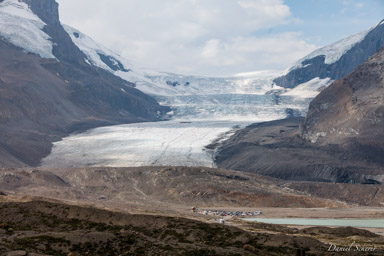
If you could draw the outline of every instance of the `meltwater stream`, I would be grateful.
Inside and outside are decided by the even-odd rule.
[[[131,124],[97,128],[82,133],[69,136],[54,144],[51,154],[42,161],[42,167],[69,167],[100,166],[122,167],[171,165],[172,166],[201,166],[214,167],[212,153],[205,149],[212,141],[230,136],[232,132],[252,123],[286,118],[287,114],[304,114],[306,110],[310,100],[286,96],[278,97],[272,95],[244,94],[212,94],[210,95],[192,95],[157,97],[158,101],[173,108],[174,116],[170,121]]]

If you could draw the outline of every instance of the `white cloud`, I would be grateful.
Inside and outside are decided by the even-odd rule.
[[[206,75],[232,75],[239,72],[246,72],[259,69],[283,69],[315,48],[301,39],[301,35],[296,33],[286,33],[267,36],[255,36],[257,32],[293,22],[297,22],[296,18],[292,15],[288,6],[281,0],[130,0],[93,1],[89,0],[58,0],[61,6],[61,14],[63,22],[75,27],[128,59],[141,63],[146,66],[166,71]]]

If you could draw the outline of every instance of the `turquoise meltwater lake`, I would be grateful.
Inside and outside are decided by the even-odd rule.
[[[249,218],[243,220],[273,224],[298,225],[313,226],[346,226],[366,228],[384,228],[384,219],[320,219],[298,218]]]

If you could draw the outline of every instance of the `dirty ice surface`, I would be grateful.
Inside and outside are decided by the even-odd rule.
[[[201,166],[214,167],[213,152],[204,148],[215,140],[224,139],[232,134],[236,130],[252,123],[283,118],[292,113],[301,114],[305,112],[309,99],[284,96],[245,94],[218,94],[216,95],[194,95],[167,97],[161,97],[157,100],[173,107],[174,117],[169,121],[131,124],[97,128],[80,134],[75,134],[55,143],[51,154],[41,162],[43,167],[71,167],[94,166],[128,167],[132,166],[162,166],[166,165],[177,166]]]

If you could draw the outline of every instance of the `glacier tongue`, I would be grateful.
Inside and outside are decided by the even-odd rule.
[[[43,160],[42,166],[47,167],[95,166],[109,166],[116,167],[160,165],[191,166],[206,166],[211,167],[214,165],[210,153],[202,149],[220,134],[227,132],[235,124],[226,122],[192,122],[166,121],[168,122],[145,123],[133,124],[99,128],[80,134],[66,138],[62,141],[55,144],[52,154]]]
[[[98,128],[79,134],[75,134],[55,143],[51,154],[41,162],[43,167],[104,166],[120,167],[157,165],[158,166],[205,166],[214,167],[213,153],[205,148],[216,139],[227,136],[235,130],[246,126],[252,123],[285,118],[290,112],[298,114],[305,112],[310,99],[285,96],[246,94],[213,94],[209,95],[189,95],[168,97],[162,99],[173,107],[174,119],[169,121],[150,123],[140,123]]]
[[[31,11],[26,3],[20,2],[17,0],[5,0],[0,3],[0,37],[5,40],[31,53],[37,54],[43,58],[55,58],[52,52],[53,46],[49,36],[42,30],[46,24],[37,16]]]
[[[85,54],[89,63],[109,71],[128,81],[135,83],[137,88],[153,96],[162,104],[171,106],[170,121],[132,124],[98,128],[79,134],[75,134],[55,143],[51,154],[41,162],[43,167],[102,166],[122,167],[129,166],[162,165],[205,166],[214,167],[213,152],[205,147],[213,142],[229,136],[234,131],[252,123],[280,119],[292,115],[304,115],[312,97],[318,93],[317,89],[329,83],[329,79],[324,80],[316,79],[300,87],[296,90],[287,90],[272,84],[276,75],[269,73],[248,74],[244,76],[224,78],[219,78],[192,76],[153,71],[138,67],[94,41],[89,37],[75,29],[65,26],[66,31],[71,37],[73,41]]]

